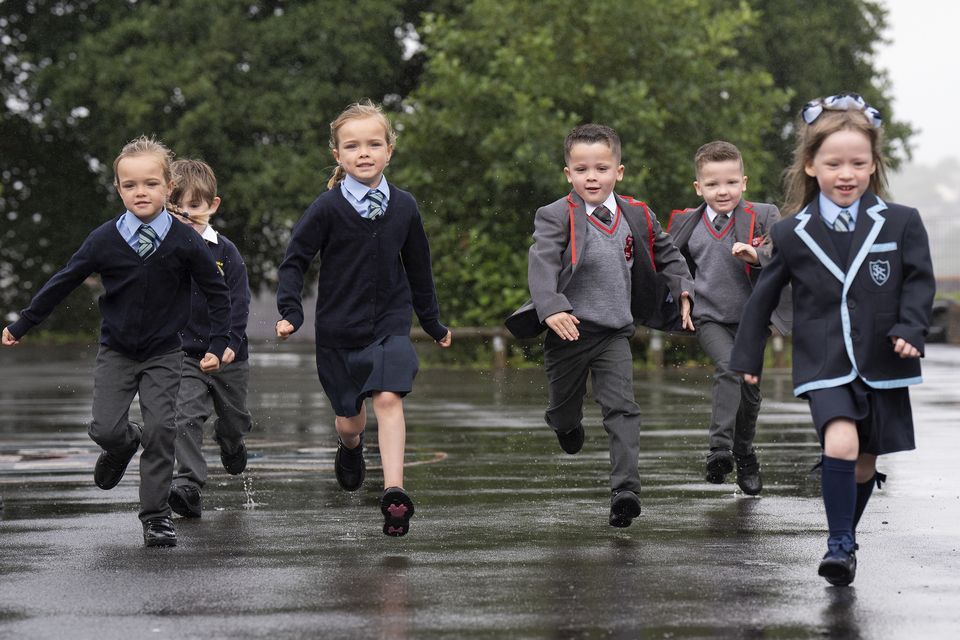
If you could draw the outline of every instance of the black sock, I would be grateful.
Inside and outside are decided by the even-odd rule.
[[[855,530],[859,522],[872,493],[877,477],[875,473],[866,483],[857,483],[856,488],[856,506],[853,521],[853,529]]]
[[[856,461],[850,461],[833,458],[824,455],[822,466],[822,493],[828,524],[829,533],[831,538],[845,535],[853,537],[854,515],[857,504],[857,485],[855,479],[855,469]]]

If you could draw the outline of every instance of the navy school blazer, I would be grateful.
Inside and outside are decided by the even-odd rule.
[[[886,203],[868,190],[861,198],[848,264],[842,264],[819,213],[819,201],[816,196],[801,212],[774,225],[772,229],[773,253],[745,308],[730,361],[730,370],[758,375],[762,372],[766,325],[784,287],[792,282],[794,317],[793,348],[793,392],[798,396],[813,390],[844,385],[858,377],[875,389],[897,388],[922,382],[920,360],[900,358],[894,351],[890,337],[901,337],[923,353],[936,289],[926,230],[916,209]]]
[[[533,338],[545,330],[544,319],[556,313],[573,311],[572,307],[563,292],[571,281],[583,249],[582,243],[578,245],[577,239],[585,237],[588,222],[583,199],[573,190],[569,195],[541,208],[536,212],[534,238],[528,257],[528,285],[532,298],[507,318],[504,324],[516,338]],[[693,304],[693,284],[686,262],[646,204],[628,197],[616,196],[618,211],[616,215],[626,221],[630,228],[634,258],[631,270],[631,310],[635,323],[662,330],[680,330],[679,300],[683,292],[688,292]]]
[[[732,211],[734,240],[753,246],[757,251],[760,266],[752,266],[743,262],[745,276],[749,279],[751,288],[755,286],[763,267],[769,262],[771,255],[771,247],[767,237],[772,226],[781,219],[778,208],[774,204],[754,203],[741,199],[736,208]],[[689,241],[697,225],[708,219],[706,215],[706,202],[695,208],[673,211],[667,226],[667,231],[686,260],[691,273],[695,279],[697,267],[689,250]],[[783,290],[780,301],[771,318],[773,324],[782,335],[790,334],[792,322],[792,306],[789,286]]]

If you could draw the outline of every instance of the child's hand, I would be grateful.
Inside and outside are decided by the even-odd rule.
[[[221,362],[222,365],[227,365],[231,363],[235,360],[236,354],[231,348],[227,347],[224,352]]]
[[[759,384],[759,376],[754,375],[745,373],[740,373],[744,381],[748,384],[755,385]]]
[[[284,340],[296,331],[291,323],[283,319],[278,321],[276,325],[276,334],[279,339]]]
[[[446,348],[450,347],[452,343],[452,332],[448,329],[447,334],[442,339],[436,342],[442,347]]]
[[[902,358],[919,358],[921,354],[919,350],[902,338],[891,336],[891,340],[894,346],[894,351]]]
[[[732,255],[737,258],[752,265],[755,265],[759,263],[759,258],[755,248],[751,245],[739,242],[735,242],[732,248]]]
[[[688,292],[684,291],[681,295],[681,325],[683,329],[692,332],[696,330],[691,317],[691,305]]]
[[[220,361],[215,354],[207,352],[200,362],[201,372],[210,373],[217,371],[220,367]]]
[[[4,328],[2,332],[2,344],[5,346],[12,346],[18,344],[19,341],[11,334],[7,328]]]
[[[545,319],[547,326],[555,332],[561,339],[573,341],[579,339],[579,332],[576,325],[581,322],[574,316],[566,312],[560,312],[550,316]]]

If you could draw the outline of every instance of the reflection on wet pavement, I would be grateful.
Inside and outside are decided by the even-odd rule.
[[[98,450],[87,437],[93,356],[92,350],[19,348],[0,351],[0,515],[0,637],[81,637],[164,637],[597,638],[804,637],[873,638],[953,637],[960,617],[953,603],[960,601],[960,483],[956,483],[955,426],[960,413],[960,349],[932,347],[925,363],[926,383],[913,393],[919,449],[880,461],[891,480],[871,503],[861,526],[860,569],[853,589],[830,588],[815,574],[825,529],[818,479],[810,471],[819,454],[805,405],[792,398],[787,374],[768,374],[757,442],[767,489],[756,499],[702,480],[710,374],[706,369],[638,372],[636,389],[644,417],[641,460],[643,513],[628,530],[607,526],[609,461],[598,408],[587,406],[587,444],[578,456],[565,456],[542,421],[545,395],[542,371],[423,371],[405,407],[409,426],[406,483],[418,506],[407,538],[384,538],[377,503],[381,479],[373,436],[367,483],[356,494],[339,491],[333,477],[333,415],[317,382],[310,348],[270,345],[254,354],[250,401],[257,422],[248,470],[240,479],[222,472],[215,447],[206,450],[211,472],[201,520],[176,520],[181,546],[167,551],[141,547],[135,462],[116,490],[97,490],[90,477]]]

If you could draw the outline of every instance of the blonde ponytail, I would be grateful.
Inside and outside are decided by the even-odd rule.
[[[339,163],[335,168],[330,178],[327,183],[328,189],[331,189],[344,179],[347,174]]]

